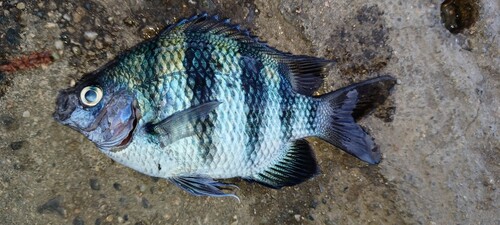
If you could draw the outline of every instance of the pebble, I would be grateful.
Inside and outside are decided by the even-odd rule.
[[[97,40],[96,39],[95,44],[96,49],[100,49],[99,50],[103,48],[104,47],[102,42]]]
[[[17,9],[22,10],[24,10],[26,6],[25,3],[21,2],[16,5]]]
[[[5,34],[5,41],[6,39],[8,44],[9,43],[11,45],[18,45],[20,44],[20,40],[21,38],[19,34],[19,31],[15,29],[11,28],[8,28]]]
[[[105,35],[104,38],[104,43],[108,44],[109,45],[114,43],[114,42],[111,36],[107,35]]]
[[[55,212],[64,217],[66,216],[66,211],[63,206],[62,203],[64,199],[62,198],[64,197],[59,195],[47,201],[47,202],[37,208],[38,213],[50,213]]]
[[[113,186],[115,190],[120,191],[121,189],[121,185],[118,183],[114,183]]]
[[[149,39],[155,36],[159,31],[160,30],[156,27],[152,26],[145,26],[141,31],[143,40],[144,39]]]
[[[81,53],[81,51],[79,47],[75,46],[73,48],[72,46],[72,51],[74,54],[75,55],[80,55]]]
[[[78,217],[75,217],[73,221],[73,225],[84,225],[84,221],[80,216],[76,216]]]
[[[80,6],[76,8],[75,12],[72,13],[72,18],[75,23],[80,23],[85,13],[85,9],[82,7]]]
[[[71,16],[68,14],[64,14],[63,16],[63,20],[64,19],[67,21],[71,21]]]
[[[15,151],[21,149],[25,143],[25,141],[15,141],[17,142],[13,142],[10,144],[10,148]]]
[[[55,48],[58,50],[62,50],[64,46],[64,45],[63,41],[59,40],[56,40],[54,44]]]
[[[294,216],[295,220],[299,222],[301,218],[302,217],[298,214],[295,214]]]
[[[129,26],[134,26],[138,24],[137,21],[136,21],[131,17],[125,17],[127,18],[123,19],[123,23]]]
[[[45,24],[44,27],[47,28],[56,28],[58,25],[55,23],[49,22]]]
[[[90,186],[92,190],[100,190],[101,188],[99,183],[97,179],[90,179],[89,182]]]
[[[14,118],[11,117],[6,115],[2,115],[1,117],[0,115],[0,123],[1,127],[4,127],[7,131],[11,131],[16,130],[20,127],[19,126],[17,122]]]
[[[96,39],[98,35],[96,32],[92,31],[86,31],[84,34],[84,38],[89,41],[92,41]]]
[[[316,200],[313,200],[311,203],[310,208],[315,209],[316,209],[319,204],[320,203]]]
[[[148,200],[144,197],[142,199],[142,206],[147,209],[147,208],[151,208],[151,205]]]
[[[22,117],[26,118],[29,117],[30,117],[30,112],[28,111],[24,111],[22,115]]]

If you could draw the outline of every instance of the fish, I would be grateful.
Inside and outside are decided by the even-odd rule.
[[[146,40],[123,52],[114,59],[95,71],[85,74],[71,87],[59,91],[53,116],[56,121],[79,132],[95,144],[100,151],[118,163],[144,174],[168,180],[180,188],[196,196],[237,197],[233,192],[237,186],[222,180],[232,178],[238,178],[276,189],[296,185],[310,179],[319,173],[319,166],[307,137],[317,137],[369,164],[378,164],[381,160],[381,153],[374,140],[357,122],[384,102],[392,92],[396,79],[388,74],[352,84],[323,95],[314,95],[323,84],[335,61],[306,55],[295,55],[275,49],[229,20],[206,14],[198,14],[166,27],[153,38]]]

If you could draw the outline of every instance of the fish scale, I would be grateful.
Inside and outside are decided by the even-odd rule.
[[[156,37],[138,44],[98,70],[86,75],[74,86],[59,92],[54,119],[80,132],[96,144],[101,151],[114,160],[137,171],[151,176],[165,178],[193,195],[218,196],[236,196],[223,190],[235,186],[213,180],[226,178],[239,177],[273,188],[296,185],[316,175],[319,170],[311,147],[305,138],[315,136],[369,163],[379,163],[380,154],[373,140],[355,121],[382,103],[389,94],[395,81],[391,76],[384,76],[365,81],[319,96],[312,95],[322,85],[327,69],[335,61],[281,52],[267,45],[237,26],[215,16],[199,15],[167,27]],[[85,96],[97,96],[90,100]]]

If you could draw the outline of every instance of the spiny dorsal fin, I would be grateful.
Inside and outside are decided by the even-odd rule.
[[[311,96],[313,95],[313,93],[321,87],[325,78],[327,74],[327,66],[334,63],[334,61],[325,59],[301,55],[284,54],[280,57],[283,64],[282,64],[280,69],[283,73],[288,75],[288,78],[292,86],[293,90],[300,94]]]
[[[209,34],[224,37],[238,42],[245,45],[247,49],[251,49],[252,52],[259,52],[267,55],[275,59],[282,75],[289,80],[294,91],[300,94],[311,96],[315,91],[321,87],[326,76],[326,68],[329,64],[333,64],[334,60],[330,60],[302,55],[295,55],[281,51],[269,46],[264,42],[260,41],[257,37],[251,34],[248,30],[240,28],[240,25],[231,24],[229,19],[221,19],[217,16],[210,16],[206,13],[194,16],[188,19],[184,19],[175,24],[168,27],[159,35],[164,36],[173,33],[186,33]],[[258,57],[256,54],[254,57]]]
[[[181,20],[175,24],[169,26],[163,30],[160,34],[160,36],[167,35],[170,33],[182,32],[187,33],[191,32],[196,33],[203,33],[222,36],[244,43],[254,43],[265,44],[260,42],[256,36],[251,35],[249,31],[241,28],[239,25],[231,24],[229,19],[220,19],[217,15],[213,16],[210,16],[206,13],[193,16],[190,18]]]
[[[250,179],[269,187],[277,189],[286,186],[290,186],[298,184],[316,175],[319,171],[315,158],[311,148],[305,139],[298,139],[282,147],[282,151],[285,151],[283,155],[274,163]]]

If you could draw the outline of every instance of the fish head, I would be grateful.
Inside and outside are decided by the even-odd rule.
[[[60,123],[80,132],[97,145],[102,150],[112,150],[126,147],[132,140],[133,135],[139,116],[136,101],[131,91],[124,85],[118,85],[110,79],[105,79],[106,76],[98,74],[91,74],[86,76],[75,85],[59,92],[56,102],[56,109],[53,115],[54,119]]]

